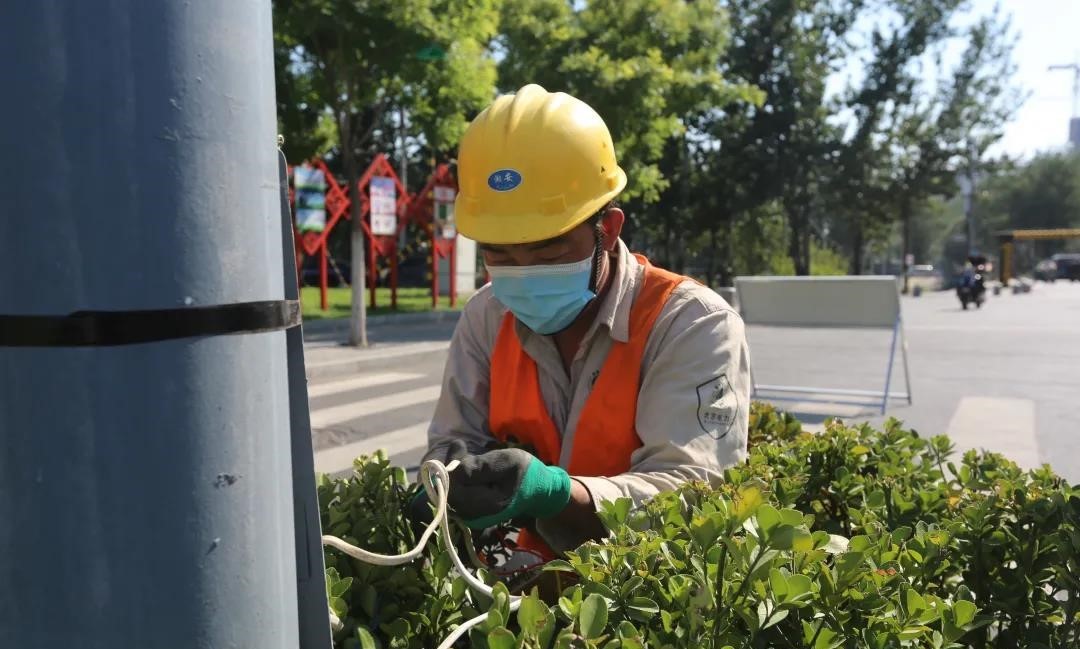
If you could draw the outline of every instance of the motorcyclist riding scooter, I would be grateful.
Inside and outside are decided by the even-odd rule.
[[[977,308],[981,307],[985,300],[986,292],[984,277],[987,261],[984,256],[969,256],[960,283],[957,288],[957,295],[961,302],[962,307],[965,311],[970,304],[974,304]]]

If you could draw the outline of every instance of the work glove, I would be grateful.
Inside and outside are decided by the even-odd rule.
[[[498,449],[479,454],[470,454],[464,442],[456,440],[432,451],[423,460],[437,459],[448,465],[455,460],[460,460],[460,465],[450,473],[449,506],[472,529],[482,529],[516,519],[522,523],[530,519],[550,517],[560,512],[568,503],[570,496],[570,478],[562,468],[546,465],[527,451],[516,449]],[[411,501],[407,515],[415,535],[419,536],[433,518],[432,505],[422,489]]]
[[[477,529],[494,526],[518,517],[548,518],[562,511],[570,500],[571,482],[565,470],[556,466],[548,466],[528,452],[520,449],[499,449],[477,455],[467,454],[458,457],[460,464],[450,475],[449,504],[456,514],[471,528]]]
[[[433,504],[428,498],[425,490],[421,487],[419,491],[410,501],[406,515],[414,535],[418,540],[434,517]],[[448,466],[452,461],[461,459],[469,453],[466,446],[461,440],[454,440],[448,445],[439,447],[428,452],[421,462],[433,459],[438,460]]]

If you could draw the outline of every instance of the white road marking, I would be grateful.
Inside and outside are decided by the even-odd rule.
[[[383,449],[390,457],[424,448],[427,444],[428,423],[422,423],[379,435],[360,441],[316,452],[315,457],[315,471],[330,474],[350,469],[355,458],[360,455],[370,454],[379,449]]]
[[[384,373],[375,373],[362,375],[329,382],[321,382],[317,384],[308,386],[308,397],[312,398],[347,392],[354,390],[421,378],[423,374],[386,372]]]
[[[991,325],[979,324],[976,328],[968,324],[948,324],[944,325],[905,325],[905,331],[952,332],[962,332],[973,335],[983,333],[1005,333],[1023,335],[1030,335],[1035,333],[1048,334],[1074,334],[1078,332],[1076,328],[1046,325],[1040,325],[1018,324],[1014,326],[1006,325]]]
[[[373,360],[381,360],[445,350],[449,348],[449,341],[432,341],[418,343],[397,345],[381,348],[376,348],[365,350],[343,349],[333,355],[331,359],[307,363],[307,369],[323,368]],[[327,354],[320,350],[322,356]]]
[[[323,428],[359,418],[406,406],[419,406],[426,403],[436,401],[441,390],[441,385],[433,385],[384,396],[371,398],[331,407],[313,410],[310,419],[312,428]]]
[[[959,452],[969,449],[983,449],[1001,453],[1024,468],[1037,468],[1042,464],[1036,436],[1036,417],[1035,402],[1029,399],[974,397],[964,397],[960,402],[948,426],[947,433],[956,444]]]
[[[820,401],[800,401],[778,400],[770,401],[768,395],[760,396],[760,400],[773,403],[778,409],[797,414],[804,414],[839,418],[848,421],[860,418],[868,418],[876,416],[880,413],[880,403],[867,403],[866,405],[850,403],[838,403],[828,402],[828,395],[819,395]],[[900,401],[895,400],[891,403],[900,404]]]

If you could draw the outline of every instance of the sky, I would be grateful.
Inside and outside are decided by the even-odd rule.
[[[1019,37],[1013,55],[1018,68],[1015,80],[1030,93],[1011,124],[1007,126],[999,150],[1012,156],[1027,158],[1040,151],[1059,149],[1067,142],[1069,117],[1072,107],[1072,71],[1047,71],[1049,65],[1080,63],[1080,0],[974,0],[972,13],[980,15],[991,13],[996,2],[1000,2],[1003,12],[1012,16],[1012,24]]]
[[[1028,159],[1039,152],[1063,149],[1067,144],[1072,101],[1073,71],[1048,71],[1050,65],[1080,63],[1080,0],[969,0],[969,6],[953,20],[953,27],[962,30],[983,16],[993,15],[996,6],[1000,6],[1002,16],[1011,16],[1011,30],[1016,40],[1012,56],[1016,69],[1013,81],[1027,98],[1004,130],[1004,137],[989,151],[992,156],[1005,155],[1011,158]],[[846,65],[828,80],[827,93],[841,92],[851,84],[860,84],[869,54],[868,35],[872,27],[895,25],[896,14],[867,14],[854,31],[864,36],[861,43],[857,37],[852,41],[862,48],[861,57],[848,59]],[[966,46],[965,38],[957,37],[949,40],[940,53],[947,70],[958,63]],[[930,84],[935,74],[933,64],[926,63],[924,79]],[[851,115],[840,113],[841,123]]]

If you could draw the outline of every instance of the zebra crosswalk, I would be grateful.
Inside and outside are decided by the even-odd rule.
[[[357,419],[397,408],[434,404],[440,391],[440,386],[436,384],[350,402],[335,406],[313,410],[311,414],[311,424],[313,428],[325,428],[349,422]]]
[[[347,470],[351,467],[355,458],[381,449],[394,459],[395,464],[401,464],[401,458],[407,458],[408,468],[412,469],[426,447],[427,422],[414,425],[380,434],[355,442],[328,448],[315,454],[315,471],[332,474]]]
[[[442,371],[448,346],[446,342],[434,341],[417,344],[392,345],[360,351],[339,347],[310,348],[307,353],[308,375],[308,392],[316,471],[337,474],[350,470],[354,458],[383,449],[395,464],[411,470],[417,466],[426,448],[427,428],[440,392]]]
[[[337,474],[350,470],[354,457],[385,449],[394,464],[415,471],[426,449],[427,429],[441,389],[442,375],[449,343],[443,340],[381,345],[362,351],[336,345],[310,346],[306,352],[309,382],[308,389],[316,471]],[[982,448],[1004,452],[1026,468],[1033,468],[1050,459],[1067,474],[1076,472],[1075,463],[1067,460],[1075,454],[1061,453],[1059,458],[1042,444],[1037,433],[1038,403],[1021,395],[1005,397],[999,394],[951,394],[926,396],[927,406],[892,408],[888,414],[899,416],[915,429],[947,433],[959,449]],[[808,430],[819,430],[826,416],[838,416],[849,421],[867,421],[881,426],[885,418],[867,406],[783,402],[776,404],[804,419]]]

